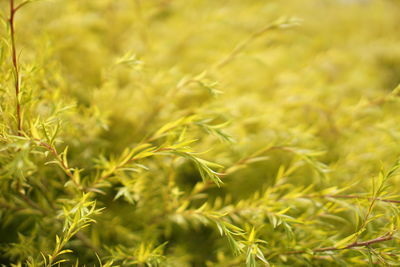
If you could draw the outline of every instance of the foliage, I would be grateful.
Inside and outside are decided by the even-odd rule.
[[[400,4],[394,0],[205,1],[201,0],[79,0],[8,0],[0,2],[2,24],[0,46],[0,264],[7,266],[287,266],[391,266],[400,263],[399,232],[400,181],[398,176],[400,133],[399,123],[400,39],[397,30],[400,20]]]

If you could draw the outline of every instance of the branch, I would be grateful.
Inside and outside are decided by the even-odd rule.
[[[313,253],[317,253],[331,251],[335,251],[349,249],[354,249],[360,247],[367,247],[373,244],[392,240],[393,238],[393,232],[389,232],[385,234],[384,235],[377,238],[361,242],[355,242],[341,248],[339,247],[333,247],[335,246],[330,247],[318,248],[311,250]],[[288,255],[309,253],[309,250],[300,250],[296,251],[291,251],[284,253],[282,253]]]
[[[240,53],[255,39],[260,36],[266,32],[274,29],[277,28],[275,25],[268,25],[262,29],[250,35],[248,38],[241,42],[237,44],[230,54],[215,64],[214,69],[219,69],[223,67],[230,62]]]
[[[372,201],[373,200],[382,202],[391,203],[400,204],[400,200],[394,200],[379,198],[365,197],[363,196],[351,195],[312,195],[305,195],[307,196],[302,196],[302,198],[325,198],[352,199],[363,199]]]
[[[138,158],[134,157],[131,158],[125,162],[119,164],[110,170],[102,174],[91,186],[83,188],[87,192],[93,192],[104,193],[96,188],[99,184],[112,176],[119,170],[129,164],[138,160]],[[170,148],[166,147],[161,147],[152,151],[152,153],[157,154],[155,153],[171,150]]]
[[[267,147],[255,152],[249,156],[246,157],[241,159],[229,167],[225,169],[222,173],[218,173],[221,179],[233,173],[240,168],[245,167],[246,165],[251,163],[260,156],[264,154],[275,150],[279,150],[284,151],[293,152],[290,147],[282,146],[269,146]],[[211,181],[203,181],[201,185],[197,187],[196,186],[193,190],[184,200],[189,201],[193,199],[198,194],[206,190],[215,185],[216,184]]]
[[[57,213],[56,212],[55,208],[51,208],[51,212],[42,207],[27,196],[25,194],[19,193],[19,195],[26,204],[44,216],[50,216],[51,214],[55,215]],[[103,253],[101,249],[92,243],[92,241],[86,236],[84,232],[80,231],[75,234],[75,235],[85,246],[91,249],[96,253],[101,256]],[[14,207],[14,208],[7,203],[1,203],[0,201],[0,207],[4,207],[8,210],[18,211],[19,209],[20,208]],[[63,223],[60,219],[56,218],[55,222],[62,224]]]
[[[10,27],[11,47],[12,61],[14,76],[14,84],[16,100],[16,109],[17,129],[17,133],[20,137],[22,129],[21,106],[19,96],[20,98],[20,77],[19,68],[16,49],[15,34],[15,17],[16,11],[20,8],[22,4],[19,6],[15,8],[14,6],[15,6],[14,0],[10,0],[10,6],[9,21]]]
[[[213,67],[214,69],[218,69],[222,68],[233,60],[234,60],[236,56],[242,52],[252,41],[263,35],[267,32],[281,28],[295,26],[295,25],[299,25],[299,21],[293,19],[289,19],[287,20],[279,21],[273,22],[273,23],[266,26],[257,31],[253,32],[248,38],[237,44],[231,52],[230,54],[229,54],[221,60],[216,63]]]
[[[64,160],[60,155],[54,146],[52,146],[52,145],[42,141],[39,139],[36,138],[32,140],[39,142],[38,143],[39,145],[40,146],[48,150],[56,159],[58,161],[61,168],[64,172],[73,182],[77,188],[82,189],[82,186],[76,182],[74,175],[71,171],[67,164]]]
[[[28,4],[32,2],[34,0],[29,0],[25,1],[20,4],[14,8],[14,13],[16,13],[19,9]]]

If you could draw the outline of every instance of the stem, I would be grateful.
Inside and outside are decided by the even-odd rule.
[[[278,28],[278,26],[273,24],[272,25],[268,25],[260,30],[257,31],[250,35],[248,38],[237,44],[231,52],[231,53],[218,62],[213,66],[216,69],[220,69],[222,68],[230,62],[239,54],[255,39],[264,34],[264,33],[274,29]]]
[[[308,195],[304,196],[301,197],[305,198],[328,198],[347,199],[361,199],[370,200],[370,201],[374,199],[377,201],[383,202],[390,203],[400,204],[400,200],[395,200],[379,198],[365,197],[363,196],[351,195],[312,195]]]
[[[138,160],[137,158],[133,157],[132,158],[121,164],[119,164],[110,170],[101,175],[93,184],[89,187],[84,188],[87,193],[89,191],[102,193],[96,189],[97,185],[99,184],[108,178],[115,174],[116,171],[122,168],[128,164],[134,162]],[[170,148],[166,147],[161,147],[152,151],[154,153],[171,150]]]
[[[349,249],[353,249],[359,247],[367,247],[373,244],[392,240],[393,238],[393,233],[389,232],[384,235],[373,239],[361,242],[355,242],[351,244],[341,248],[335,247],[328,247],[313,249],[312,252],[315,253],[331,251],[335,251]],[[297,251],[290,251],[283,254],[289,255],[287,254],[301,254],[308,253],[309,250],[299,250]]]
[[[281,146],[269,146],[267,147],[255,152],[249,156],[246,157],[241,159],[226,169],[221,173],[219,175],[221,179],[235,172],[237,168],[238,167],[242,166],[246,166],[251,160],[259,156],[271,151],[278,150],[290,152],[294,151],[289,148],[291,147]],[[193,191],[183,200],[187,201],[190,201],[198,194],[216,185],[215,184],[215,183],[211,181],[207,181],[203,182],[200,183],[202,183],[199,187],[195,187]]]
[[[16,101],[16,108],[17,130],[17,135],[21,135],[22,128],[21,107],[19,96],[20,96],[20,77],[19,68],[16,49],[15,34],[15,16],[16,12],[20,7],[21,6],[15,7],[15,5],[14,0],[10,0],[10,16],[9,21],[10,25],[11,45],[12,61],[14,73],[14,82]]]
[[[66,175],[71,179],[74,184],[78,189],[82,190],[82,186],[76,181],[74,175],[71,171],[67,164],[58,152],[56,148],[50,144],[47,143],[42,141],[39,139],[32,139],[37,142],[38,142],[38,145],[48,150],[55,158],[59,163],[59,165]]]
[[[32,208],[40,213],[44,216],[48,216],[51,214],[56,214],[56,209],[52,206],[50,211],[49,211],[44,208],[43,208],[38,204],[25,195],[21,193],[19,195],[25,203],[26,203]],[[104,254],[103,253],[100,248],[93,244],[91,240],[86,236],[84,232],[78,231],[75,235],[75,237],[79,239],[85,246],[91,249],[96,253],[100,255]],[[0,208],[2,205],[9,210],[13,208],[6,203],[1,203],[0,201]],[[57,218],[54,222],[62,224],[62,221]],[[53,260],[54,260],[56,256],[52,256]],[[14,212],[18,210],[14,208]],[[59,252],[58,250],[57,253]]]

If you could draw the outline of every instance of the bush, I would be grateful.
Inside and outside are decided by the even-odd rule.
[[[9,0],[0,2],[2,18],[0,49],[1,118],[0,125],[0,262],[5,266],[363,266],[390,266],[400,263],[399,236],[399,180],[397,176],[400,138],[399,108],[400,56],[400,5],[394,0],[263,1],[143,0],[103,0],[59,1]]]

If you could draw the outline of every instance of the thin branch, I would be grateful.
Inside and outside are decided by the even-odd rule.
[[[219,173],[219,175],[221,179],[233,173],[237,170],[238,170],[238,167],[245,166],[254,159],[264,154],[275,150],[278,150],[292,152],[294,151],[289,147],[283,146],[269,146],[267,147],[257,151],[250,155],[239,160],[235,163],[229,167],[224,170],[223,172]],[[201,185],[202,186],[195,187],[194,190],[183,200],[188,201],[194,199],[197,194],[201,193],[215,185],[215,183],[211,181],[203,181]]]
[[[49,214],[49,212],[45,209],[43,208],[38,204],[29,198],[29,197],[22,193],[19,193],[19,195],[25,203],[27,203],[30,207],[39,212],[43,214],[41,215],[48,216]]]
[[[348,199],[359,199],[370,200],[370,201],[374,199],[377,201],[391,203],[400,204],[400,200],[395,200],[379,198],[366,197],[362,196],[352,195],[305,195],[307,196],[302,196],[302,198],[329,198]]]
[[[14,82],[16,101],[16,108],[17,130],[17,134],[21,136],[22,126],[21,108],[20,99],[20,79],[19,66],[17,56],[15,37],[15,17],[16,11],[20,8],[22,4],[19,6],[15,8],[15,4],[14,0],[10,0],[10,11],[9,16],[10,14],[9,20],[10,28],[11,44],[12,62],[14,74]]]
[[[27,196],[25,194],[19,193],[19,195],[26,204],[44,216],[49,216],[51,213],[56,214],[55,208],[51,207],[51,212],[42,207]],[[77,232],[75,235],[85,246],[91,249],[96,253],[101,256],[103,253],[101,249],[92,243],[92,241],[86,236],[84,232]],[[11,207],[8,203],[1,203],[0,201],[0,207],[3,206],[7,208],[8,209],[12,209],[12,205]],[[58,223],[62,224],[63,222],[58,219],[54,220]],[[16,207],[12,210],[17,211],[19,208]]]
[[[77,188],[81,189],[82,188],[80,184],[76,181],[74,175],[71,171],[67,164],[58,152],[55,147],[50,144],[47,143],[42,141],[39,139],[34,139],[34,141],[36,141],[40,144],[38,145],[48,150],[55,158],[66,175],[70,178]]]
[[[274,29],[278,28],[278,25],[274,24],[270,24],[272,25],[268,25],[260,30],[257,31],[252,34],[246,39],[236,45],[232,52],[225,57],[214,65],[214,69],[219,69],[223,67],[233,60],[236,56],[244,50],[253,40],[267,32]]]
[[[216,63],[213,67],[215,69],[219,69],[223,67],[235,59],[235,57],[239,54],[253,41],[267,32],[275,30],[281,28],[291,27],[294,26],[299,25],[300,21],[299,20],[291,19],[285,19],[287,20],[277,21],[272,23],[254,32],[246,39],[237,44],[231,52],[230,54],[229,54],[221,60]]]
[[[353,249],[361,247],[367,247],[373,244],[379,243],[392,240],[393,238],[393,232],[389,232],[384,235],[377,238],[365,241],[352,243],[346,246],[341,248],[339,247],[335,247],[331,246],[331,247],[318,248],[311,250],[314,253],[318,253],[330,251],[336,251],[340,250]],[[310,250],[300,250],[296,251],[291,251],[283,253],[284,254],[288,255],[299,254],[309,253]]]
[[[133,162],[138,160],[137,158],[133,157],[132,158],[128,160],[122,164],[117,165],[117,166],[101,175],[95,182],[94,184],[93,184],[89,187],[84,188],[85,190],[86,191],[97,192],[101,193],[101,191],[97,190],[96,186],[105,180],[109,178],[115,174],[118,170]],[[170,150],[170,148],[164,147],[165,148],[161,147],[152,151],[154,153],[163,152],[161,151],[166,151]]]
[[[249,156],[245,157],[238,161],[228,168],[222,173],[221,172],[221,176],[225,176],[230,174],[234,172],[237,168],[237,167],[244,166],[250,162],[254,159],[266,153],[271,151],[278,150],[292,152],[294,151],[289,147],[283,146],[268,146],[265,148],[255,152]]]
[[[28,4],[32,2],[31,0],[26,0],[28,1],[25,1],[20,4],[14,8],[14,13],[16,13],[19,9]]]

